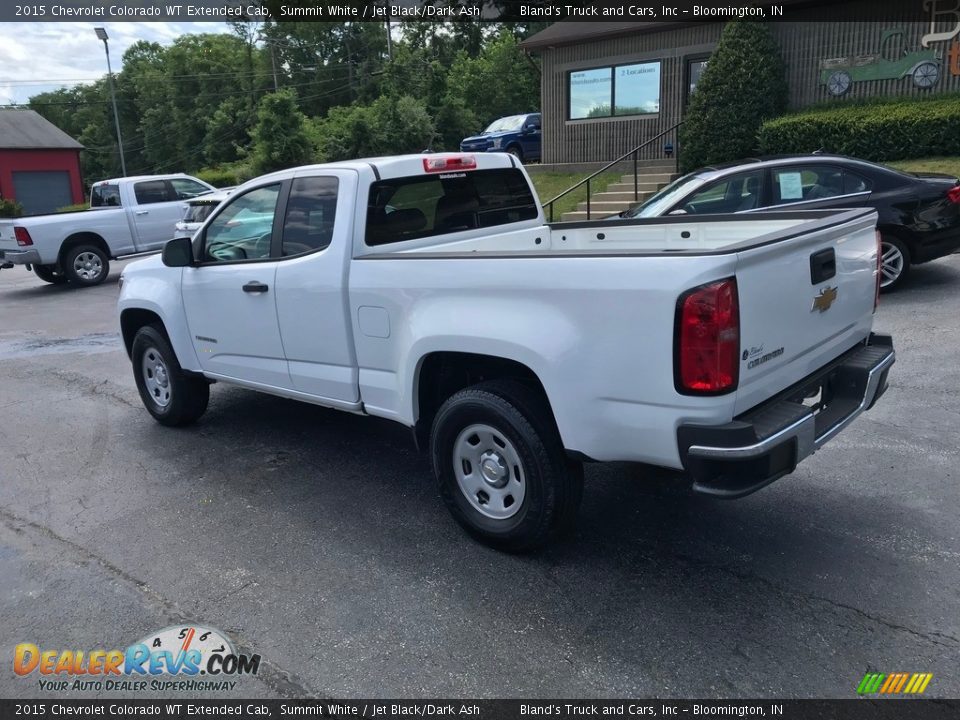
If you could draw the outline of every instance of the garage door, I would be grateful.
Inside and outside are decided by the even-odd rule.
[[[14,195],[17,201],[23,206],[25,214],[32,215],[53,212],[62,207],[72,204],[72,197],[70,185],[70,174],[66,171],[14,171],[13,175]]]

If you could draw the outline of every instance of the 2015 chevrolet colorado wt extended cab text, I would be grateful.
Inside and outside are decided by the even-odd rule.
[[[109,260],[122,256],[160,250],[174,235],[174,229],[184,210],[184,201],[213,191],[213,187],[191,176],[177,174],[131,177],[96,182],[91,188],[91,209],[82,211],[32,216],[0,221],[0,269],[19,264],[33,270],[40,279],[53,284],[71,283],[80,286],[92,286],[103,282],[109,274]]]
[[[879,289],[875,210],[859,210],[661,218],[650,220],[547,224],[524,169],[506,154],[408,156],[303,167],[258,178],[236,190],[193,237],[169,241],[161,256],[128,265],[121,277],[120,324],[142,400],[151,414],[166,426],[192,423],[206,410],[211,381],[221,381],[347,411],[389,418],[412,428],[420,447],[428,447],[443,499],[458,522],[474,536],[496,547],[517,551],[540,545],[573,520],[582,493],[582,461],[631,461],[686,471],[699,493],[738,498],[786,474],[870,406],[885,390],[894,355],[890,338],[870,333]],[[271,215],[268,225],[241,221]]]

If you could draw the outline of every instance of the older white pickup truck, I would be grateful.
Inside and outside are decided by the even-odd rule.
[[[129,265],[121,275],[120,326],[146,410],[165,425],[195,422],[207,408],[210,382],[220,381],[347,411],[392,419],[411,428],[420,447],[428,448],[442,497],[458,522],[477,538],[502,549],[523,550],[540,545],[573,520],[582,493],[582,461],[630,461],[686,471],[696,491],[719,497],[741,497],[786,474],[875,402],[885,389],[894,354],[890,338],[871,333],[878,288],[876,213],[870,209],[547,224],[524,169],[506,154],[403,156],[298,168],[258,178],[236,190],[193,237],[169,241],[162,255]]]
[[[40,279],[55,284],[70,282],[80,286],[92,286],[103,282],[109,274],[109,260],[127,255],[160,250],[174,235],[175,225],[182,216],[186,200],[211,192],[213,188],[203,181],[182,174],[129,177],[98,182],[91,187],[91,210],[33,216],[0,221],[0,269],[19,264],[33,270]]]

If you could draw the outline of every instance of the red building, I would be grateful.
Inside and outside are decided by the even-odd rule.
[[[0,109],[0,198],[16,200],[23,206],[25,214],[39,214],[54,211],[62,207],[83,202],[84,196],[79,155],[82,145],[33,110]]]

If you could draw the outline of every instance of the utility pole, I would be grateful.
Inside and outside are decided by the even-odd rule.
[[[98,38],[103,41],[107,60],[109,85],[113,110],[119,152],[122,172],[123,176],[127,176],[122,138],[115,93],[114,80],[112,72],[108,43],[108,36],[105,28],[97,27],[95,31]]]
[[[391,32],[391,22],[388,14],[386,22],[386,37],[387,45],[388,59],[392,61],[393,57],[392,41]]]
[[[279,89],[276,63],[274,45],[272,41],[268,39],[268,44],[270,48],[270,52],[274,89],[275,93]]]

